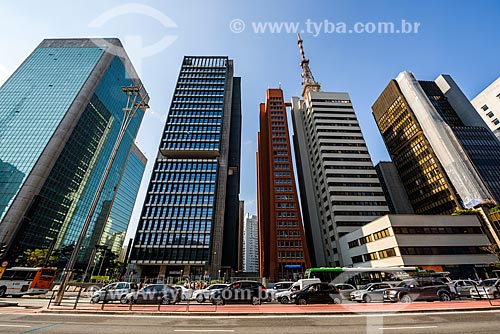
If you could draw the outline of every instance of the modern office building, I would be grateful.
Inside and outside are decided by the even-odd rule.
[[[26,249],[54,249],[74,245],[80,233],[119,132],[128,98],[121,87],[134,85],[145,104],[149,98],[128,57],[118,39],[45,39],[28,57],[0,89],[0,242],[10,245],[9,258],[14,259]],[[140,108],[130,123],[121,143],[100,197],[79,257],[79,266],[85,266],[88,256],[98,241],[108,216],[135,137],[145,112]]]
[[[491,273],[490,265],[498,262],[498,258],[484,250],[483,247],[488,246],[489,242],[476,215],[449,216],[443,215],[385,215],[353,232],[341,237],[340,242],[345,265],[357,267],[398,267],[405,266],[410,267],[417,266],[423,269],[431,269],[437,272],[450,272],[450,276],[455,278],[478,277],[487,278],[485,271]]]
[[[485,123],[495,135],[496,137],[500,139],[500,77],[491,84],[481,92],[477,96],[471,100],[471,103],[474,107]]]
[[[227,276],[238,267],[240,156],[241,126],[241,110],[240,77],[233,77],[233,61],[224,56],[186,56],[183,61],[153,170],[137,230],[130,262],[135,265],[138,275],[144,277],[165,278],[169,281],[175,281],[182,275],[194,278]]]
[[[256,215],[247,215],[245,218],[244,230],[243,234],[244,238],[243,248],[244,268],[244,272],[259,273],[259,232],[258,219]]]
[[[265,277],[272,281],[284,280],[297,278],[298,274],[304,272],[311,264],[303,227],[295,179],[286,110],[282,89],[266,89],[266,102],[260,104],[260,131],[258,135],[257,169],[257,194],[259,230],[259,262],[260,276]]]
[[[448,214],[457,209],[473,207],[478,204],[500,203],[500,143],[486,126],[465,96],[449,75],[441,75],[434,81],[417,81],[411,72],[401,72],[396,79],[391,81],[372,107],[374,116],[387,148],[401,178],[415,213],[422,214]]]
[[[303,82],[302,98],[292,97],[292,117],[294,132],[294,145],[304,222],[308,244],[313,264],[317,266],[338,266],[343,265],[338,242],[339,237],[354,230],[380,216],[389,212],[383,192],[360,128],[348,93],[326,92],[320,91],[320,86],[315,80],[309,68],[309,60],[305,58],[302,46],[300,35],[298,42],[302,56]]]
[[[121,178],[117,192],[112,205],[111,210],[104,229],[101,235],[99,244],[107,246],[115,255],[119,255],[122,248],[132,212],[134,207],[144,171],[147,163],[147,159],[137,146],[134,143],[131,148],[125,169]]]
[[[384,162],[380,161],[375,167],[378,176],[391,214],[410,214],[414,213],[410,202],[406,193],[406,191],[393,162]]]

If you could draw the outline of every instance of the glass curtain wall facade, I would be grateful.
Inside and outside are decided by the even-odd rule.
[[[459,208],[468,208],[480,204],[500,203],[500,143],[487,127],[451,77],[447,75],[441,75],[434,81],[417,81],[410,72],[402,72],[396,80],[391,81],[372,107],[375,118],[390,154],[397,168],[416,213],[448,214]],[[413,94],[423,98],[415,101]]]
[[[281,89],[267,89],[266,94],[266,102],[260,104],[260,131],[258,135],[257,169],[259,240],[259,261],[260,277],[268,277],[270,281],[289,280],[295,280],[302,273],[311,266],[302,220],[294,173],[286,111],[286,107]]]
[[[3,141],[11,141],[6,145],[1,144],[0,153],[2,161],[13,165],[25,175],[22,183],[14,184],[9,177],[1,176],[0,182],[9,184],[9,201],[3,204],[2,220],[0,224],[0,237],[11,242],[10,256],[15,257],[27,249],[42,248],[57,249],[71,246],[76,242],[119,131],[127,98],[120,87],[134,85],[141,88],[143,96],[147,95],[118,39],[58,39],[44,40],[4,85],[0,90],[0,96],[9,103],[0,103],[1,124],[9,131],[0,131]],[[80,267],[85,266],[98,239],[92,236],[101,235],[99,220],[106,220],[133,141],[143,117],[143,110],[138,110],[137,116],[133,119],[124,137],[101,195],[78,261]]]
[[[183,62],[159,149],[159,153],[153,171],[134,243],[131,259],[142,277],[165,277],[170,281],[185,275],[198,279],[221,276],[233,266],[227,262],[227,254],[231,253],[237,262],[237,245],[238,236],[239,202],[239,164],[241,121],[239,78],[233,78],[232,60],[225,57],[186,57]],[[235,213],[228,213],[232,209]]]

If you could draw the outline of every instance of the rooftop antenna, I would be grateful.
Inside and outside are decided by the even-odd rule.
[[[306,58],[303,47],[303,41],[301,38],[300,34],[297,34],[298,38],[297,44],[298,44],[301,57],[300,67],[302,68],[303,87],[302,94],[303,97],[306,98],[307,93],[312,91],[316,92],[320,91],[320,85],[314,78],[312,72],[309,67],[309,59]]]

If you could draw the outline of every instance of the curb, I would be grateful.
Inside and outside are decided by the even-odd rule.
[[[73,315],[82,314],[89,315],[89,314],[98,316],[103,315],[116,315],[163,316],[179,316],[183,317],[202,316],[257,316],[261,317],[270,316],[293,316],[316,315],[348,315],[399,314],[426,313],[450,313],[468,311],[500,311],[500,307],[471,308],[447,309],[431,309],[409,310],[400,310],[394,311],[388,310],[380,311],[382,310],[357,312],[351,311],[331,311],[309,312],[155,312],[111,311],[97,311],[99,312],[88,310],[57,310],[43,309],[38,313],[51,314],[64,314]]]
[[[18,303],[10,302],[0,302],[0,307],[7,307],[18,306]]]

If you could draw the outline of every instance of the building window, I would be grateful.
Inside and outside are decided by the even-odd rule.
[[[490,118],[492,118],[494,115],[494,113],[490,111],[490,113],[489,111],[486,115]]]
[[[397,256],[394,248],[389,248],[384,250],[378,251],[378,255],[380,259],[391,257]]]
[[[498,125],[500,122],[498,119],[495,119],[491,122],[495,125]]]
[[[351,258],[351,259],[354,265],[354,263],[359,263],[364,262],[363,259],[364,258],[360,255],[352,257]]]
[[[488,110],[489,108],[486,104],[484,105],[480,108],[484,111]]]

